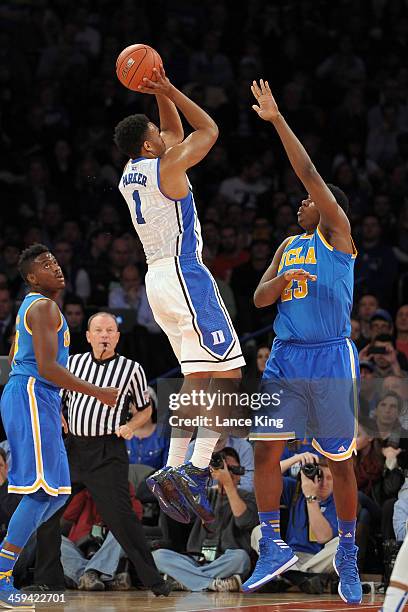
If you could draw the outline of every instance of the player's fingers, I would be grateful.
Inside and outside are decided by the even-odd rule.
[[[261,92],[259,87],[256,81],[254,79],[253,84],[253,88],[255,93],[253,94],[257,97],[259,97],[261,94]]]
[[[253,94],[257,101],[258,97],[256,91],[253,85],[251,86],[251,90]]]
[[[267,92],[267,93],[272,94],[268,81],[265,81],[265,88]]]
[[[159,68],[160,70],[160,74],[163,79],[163,81],[166,77],[164,66],[161,63]]]
[[[252,105],[252,109],[256,111],[258,114],[258,116],[261,111],[260,107],[256,105]]]
[[[264,81],[263,79],[260,79],[260,87],[262,95],[264,95],[266,93]]]

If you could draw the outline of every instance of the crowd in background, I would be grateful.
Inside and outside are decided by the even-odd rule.
[[[150,380],[177,365],[167,341],[152,317],[143,282],[146,269],[143,252],[117,185],[125,162],[111,140],[115,124],[128,114],[143,112],[158,122],[155,98],[127,91],[115,78],[115,59],[126,45],[144,41],[159,50],[170,80],[210,113],[220,127],[220,138],[206,159],[189,173],[201,222],[204,243],[203,260],[212,272],[240,336],[264,330],[257,339],[243,344],[248,360],[247,377],[259,379],[273,334],[274,308],[255,310],[251,296],[276,249],[287,235],[300,233],[296,213],[305,192],[289,165],[281,145],[272,128],[260,121],[252,109],[250,82],[255,78],[267,78],[283,115],[304,144],[322,177],[343,189],[350,199],[350,219],[357,250],[352,337],[359,349],[362,378],[361,413],[356,470],[360,493],[360,548],[378,547],[382,537],[386,559],[395,555],[394,543],[404,538],[408,516],[408,174],[408,4],[407,0],[372,0],[368,2],[300,0],[275,3],[259,0],[238,4],[227,0],[194,2],[176,1],[84,0],[73,5],[69,0],[3,1],[0,10],[0,184],[2,203],[0,214],[0,355],[8,355],[13,337],[14,317],[26,290],[17,268],[20,251],[36,241],[49,245],[64,270],[67,285],[60,301],[71,330],[71,353],[88,351],[85,334],[87,316],[100,309],[116,311],[122,324],[120,352],[141,362]],[[132,461],[139,462],[143,453],[131,450]],[[140,438],[152,435],[153,423]]]

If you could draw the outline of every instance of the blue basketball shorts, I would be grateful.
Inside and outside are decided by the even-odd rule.
[[[50,495],[69,494],[71,490],[70,474],[66,450],[62,439],[61,420],[61,400],[58,389],[46,385],[32,377],[16,375],[10,377],[1,397],[1,413],[3,424],[10,446],[12,462],[8,476],[9,484],[8,489],[9,493],[28,494],[33,493],[41,488]]]
[[[356,451],[359,383],[359,369],[358,354],[355,346],[347,337],[317,344],[306,344],[275,339],[272,348],[261,383],[259,409],[253,411],[253,423],[249,439],[256,440],[301,439],[311,438],[313,447],[323,455],[333,460],[346,460]]]

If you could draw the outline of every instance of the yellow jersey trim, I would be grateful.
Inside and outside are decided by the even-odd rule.
[[[324,245],[331,251],[335,250],[334,249],[328,242],[325,238],[322,233],[319,229],[319,227],[317,227],[317,233]]]
[[[31,303],[27,308],[24,315],[24,326],[27,332],[31,335],[32,335],[32,331],[27,322],[27,315],[31,307],[36,303],[41,300],[48,300],[50,299],[43,296],[42,296],[31,302]],[[36,295],[36,294],[32,293],[34,294],[27,294],[30,295]],[[41,295],[42,294],[38,294],[37,295]]]

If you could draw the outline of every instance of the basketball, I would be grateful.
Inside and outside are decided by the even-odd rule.
[[[126,87],[134,91],[137,91],[138,86],[142,84],[142,79],[145,77],[151,80],[155,80],[153,70],[153,68],[158,69],[162,61],[159,54],[150,46],[143,44],[134,44],[124,49],[119,55],[116,61],[116,74],[121,83]]]

